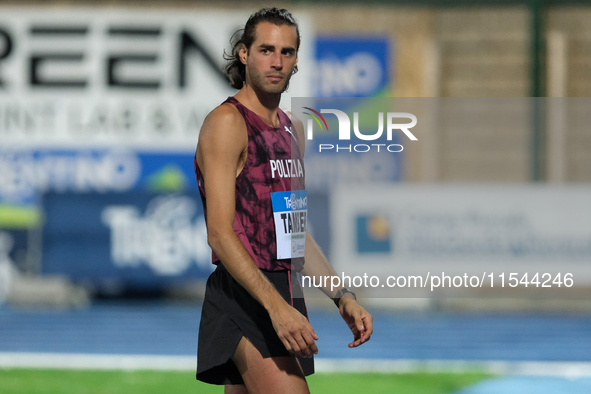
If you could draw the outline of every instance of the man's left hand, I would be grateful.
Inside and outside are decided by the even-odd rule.
[[[357,302],[354,298],[346,296],[340,299],[339,308],[340,314],[351,330],[354,336],[354,341],[347,345],[351,348],[356,347],[368,341],[373,331],[373,317],[361,306]]]

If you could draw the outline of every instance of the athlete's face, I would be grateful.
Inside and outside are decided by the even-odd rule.
[[[295,27],[284,25],[280,26],[267,22],[261,22],[256,26],[255,39],[248,51],[244,46],[240,51],[240,59],[246,66],[246,83],[266,93],[277,94],[282,93],[290,79],[297,62],[297,33]]]

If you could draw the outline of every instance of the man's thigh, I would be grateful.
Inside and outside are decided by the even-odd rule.
[[[309,390],[303,373],[295,356],[287,357],[275,357],[263,358],[260,353],[248,339],[243,336],[232,359],[240,372],[249,394],[273,393],[296,394],[309,394]]]

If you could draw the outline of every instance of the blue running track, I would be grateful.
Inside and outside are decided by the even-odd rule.
[[[567,315],[491,315],[436,313],[396,313],[373,310],[375,332],[368,344],[351,350],[346,345],[353,338],[335,308],[332,312],[310,311],[310,320],[318,336],[319,357],[328,359],[433,360],[568,362],[591,362],[591,317]],[[0,308],[0,353],[63,353],[128,355],[195,356],[200,312],[199,306],[153,302],[149,303],[96,303],[87,309],[54,311],[15,310],[5,306]],[[591,377],[573,379],[549,376],[514,376],[510,375],[483,381],[455,394],[591,394]]]
[[[332,312],[310,311],[310,320],[318,336],[319,356],[329,358],[476,360],[529,361],[591,361],[591,316],[550,315],[546,316],[415,313],[394,313],[373,311],[375,332],[370,342],[356,349],[346,347],[352,337],[336,310]],[[0,306],[0,352],[41,352],[109,354],[195,355],[200,311],[198,306],[157,303],[99,303],[83,310],[49,311],[16,310]]]

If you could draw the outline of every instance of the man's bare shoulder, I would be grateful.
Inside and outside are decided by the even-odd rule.
[[[210,112],[205,119],[200,134],[200,139],[208,139],[213,137],[228,138],[235,138],[240,135],[243,135],[246,127],[243,117],[235,106],[230,103],[223,103]]]
[[[196,158],[199,166],[205,173],[205,161],[206,157],[213,158],[217,161],[229,160],[231,162],[238,162],[239,157],[243,156],[248,146],[248,137],[246,129],[246,124],[242,116],[236,107],[229,103],[224,103],[217,107],[207,115],[200,132],[196,152]]]

